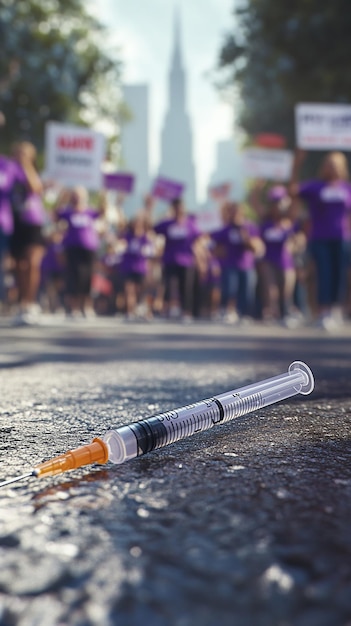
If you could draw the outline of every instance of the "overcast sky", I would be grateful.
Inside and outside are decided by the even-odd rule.
[[[168,77],[173,40],[173,22],[175,5],[179,6],[181,15],[183,56],[187,73],[188,109],[193,123],[194,143],[194,153],[197,169],[198,195],[203,199],[208,178],[214,167],[215,141],[231,137],[233,115],[231,107],[223,101],[206,74],[214,68],[223,37],[233,24],[232,12],[235,0],[99,0],[99,2],[92,1],[92,6],[99,19],[108,25],[111,35],[111,42],[120,47],[124,66],[123,83],[143,82],[150,84],[151,166],[154,173],[159,163],[160,133],[166,110]]]

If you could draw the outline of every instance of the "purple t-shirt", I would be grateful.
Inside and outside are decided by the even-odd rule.
[[[22,167],[19,163],[13,161],[12,165],[14,169],[13,179],[13,183],[11,191],[13,206],[16,205],[18,208],[18,216],[20,221],[26,224],[34,226],[42,226],[45,221],[45,213],[43,203],[40,195],[31,191],[28,186],[26,175]]]
[[[194,263],[194,257],[192,247],[195,240],[200,234],[194,218],[190,216],[186,216],[181,220],[171,219],[163,221],[156,225],[154,229],[157,234],[161,234],[165,236],[165,246],[163,256],[163,261],[164,265],[176,265],[186,267],[191,267]]]
[[[300,185],[299,191],[299,195],[308,205],[311,222],[310,240],[337,239],[347,239],[349,235],[348,230],[348,213],[351,208],[351,186],[348,182],[340,181],[334,183],[318,180],[314,180]]]
[[[286,244],[289,238],[296,230],[294,225],[286,226],[270,221],[265,221],[261,227],[261,237],[265,244],[266,249],[264,259],[282,269],[290,269],[294,267],[293,257]]]
[[[15,176],[15,168],[13,162],[0,154],[0,230],[6,235],[11,235],[13,231],[13,219],[10,198]]]
[[[212,233],[211,237],[220,247],[220,253],[218,257],[222,268],[235,268],[243,270],[248,270],[253,268],[255,263],[255,257],[253,252],[247,248],[245,241],[245,235],[251,237],[258,236],[259,233],[258,228],[254,223],[246,221],[240,226],[233,225],[228,225],[219,230]]]
[[[67,230],[64,237],[63,243],[64,247],[79,247],[88,250],[94,251],[98,248],[99,242],[98,234],[95,228],[94,222],[99,216],[99,212],[89,208],[79,211],[75,211],[70,207],[68,207],[58,212],[58,218],[67,222]]]
[[[121,271],[126,274],[131,273],[136,273],[145,275],[147,271],[147,260],[151,252],[151,243],[149,239],[146,235],[138,236],[128,233],[123,238],[126,242],[126,248],[123,254],[120,266]]]

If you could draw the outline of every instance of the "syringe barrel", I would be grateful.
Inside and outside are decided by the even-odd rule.
[[[224,423],[248,413],[298,394],[310,394],[314,387],[313,374],[307,365],[299,361],[295,361],[290,366],[288,372],[205,400],[120,427],[107,433],[103,438],[108,448],[110,461],[119,464],[128,460],[210,428],[217,424]]]

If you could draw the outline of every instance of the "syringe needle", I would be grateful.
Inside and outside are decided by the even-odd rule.
[[[34,471],[32,471],[17,477],[9,479],[0,483],[0,488],[11,484],[21,480],[24,479],[34,476],[36,476],[35,475]]]
[[[72,469],[76,469],[82,466],[95,463],[105,464],[108,460],[108,450],[106,445],[100,438],[94,438],[91,443],[70,451],[53,459],[42,463],[34,467],[32,471],[15,478],[9,479],[0,483],[0,488],[30,477],[53,476]]]

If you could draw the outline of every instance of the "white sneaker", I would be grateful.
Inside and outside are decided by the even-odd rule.
[[[248,316],[244,316],[238,319],[238,324],[243,327],[248,327],[253,325],[254,323],[254,319]]]
[[[339,324],[332,315],[328,313],[323,315],[318,319],[316,323],[316,327],[329,332],[332,332],[338,329],[339,325]]]
[[[181,311],[179,307],[177,306],[172,306],[169,311],[169,318],[172,319],[179,319],[181,316]]]
[[[38,325],[40,322],[41,307],[36,304],[32,304],[20,309],[17,314],[13,317],[11,322],[13,326],[21,326],[34,325]]]
[[[83,314],[82,312],[77,310],[74,310],[66,313],[66,318],[69,320],[74,320],[74,321],[83,319]]]
[[[83,312],[83,316],[87,319],[92,319],[96,318],[96,314],[94,309],[91,307],[86,307]]]
[[[227,312],[225,316],[225,322],[229,324],[234,324],[238,323],[239,319],[239,317],[236,311],[232,310],[232,311]]]
[[[303,322],[303,320],[299,317],[292,314],[284,317],[282,321],[283,326],[290,329],[295,329],[301,326]]]
[[[181,322],[186,325],[188,324],[192,324],[194,320],[193,321],[193,317],[189,314],[183,314],[181,318]]]
[[[17,327],[26,325],[25,323],[23,311],[18,311],[11,319],[11,325]]]

